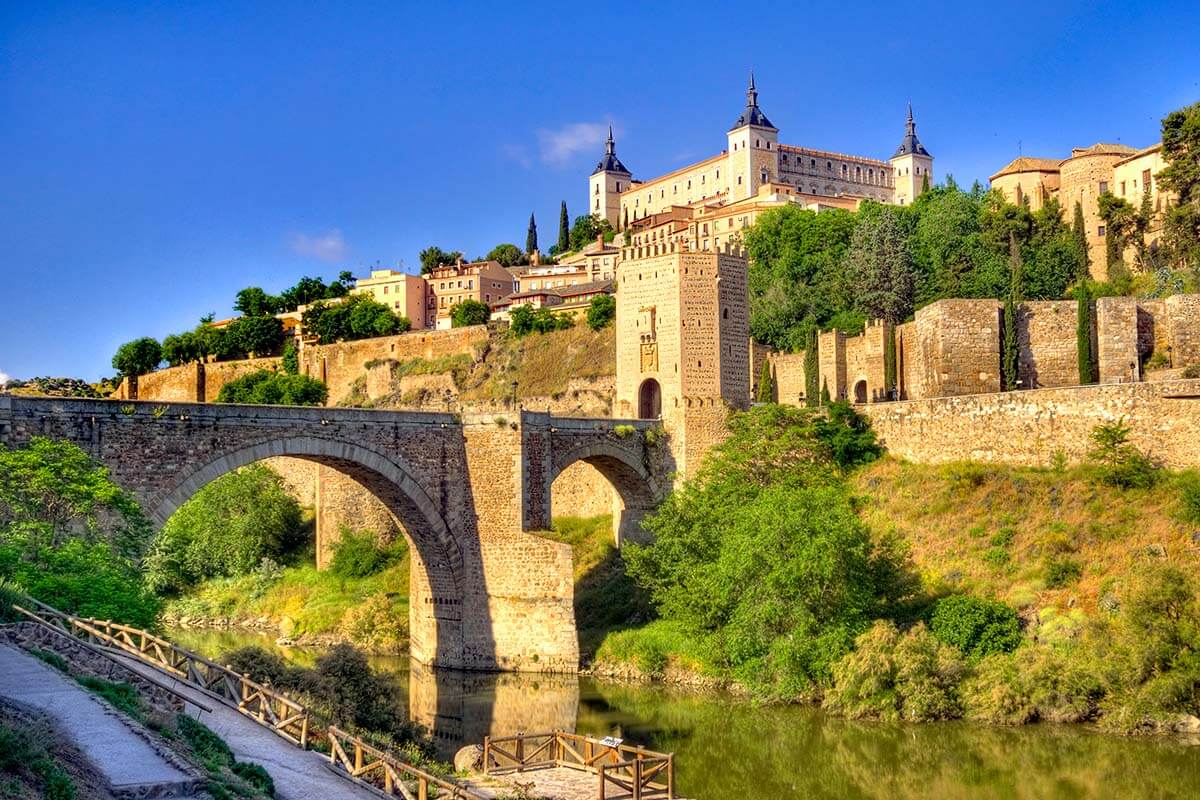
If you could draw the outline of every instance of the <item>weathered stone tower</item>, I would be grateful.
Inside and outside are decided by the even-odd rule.
[[[588,210],[590,214],[609,220],[613,227],[619,229],[623,223],[619,218],[621,207],[620,198],[622,193],[628,191],[632,180],[631,175],[616,155],[612,129],[610,125],[605,154],[589,178],[589,187]]]
[[[778,179],[779,170],[778,131],[759,108],[753,74],[751,72],[747,92],[747,105],[728,132],[728,187],[731,202],[754,196],[762,184]]]
[[[917,137],[911,103],[908,106],[905,136],[890,161],[893,168],[895,185],[894,202],[900,205],[909,205],[921,192],[926,180],[932,185],[933,178],[932,171],[933,158]]]
[[[674,470],[681,478],[693,475],[707,449],[724,438],[727,410],[749,407],[749,343],[747,301],[747,262],[742,250],[728,246],[717,252],[692,252],[680,245],[663,244],[625,248],[617,274],[617,376],[615,412],[616,417],[660,418],[668,435]]]

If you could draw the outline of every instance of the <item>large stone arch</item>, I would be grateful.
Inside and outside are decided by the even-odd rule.
[[[642,461],[640,448],[637,453],[612,441],[589,441],[553,454],[547,488],[551,489],[556,478],[572,464],[583,462],[592,466],[610,483],[620,497],[622,508],[614,508],[614,537],[619,547],[626,538],[636,537],[640,529],[641,519],[661,501],[664,495],[658,483]]]
[[[422,662],[454,666],[461,662],[463,649],[461,623],[466,579],[462,549],[433,499],[413,476],[411,469],[393,457],[385,456],[359,444],[308,436],[282,436],[229,450],[180,474],[172,487],[152,504],[151,519],[160,527],[181,505],[211,481],[244,466],[271,457],[285,456],[308,460],[327,466],[352,478],[382,502],[401,523],[411,544],[413,578],[410,602],[410,631],[412,655]]]

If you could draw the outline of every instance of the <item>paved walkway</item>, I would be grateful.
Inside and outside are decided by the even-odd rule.
[[[160,787],[151,794],[183,792],[194,780],[164,759],[148,742],[125,724],[118,715],[87,690],[31,655],[7,645],[0,645],[0,695],[44,713],[53,720],[56,730],[74,744],[104,776],[114,794],[138,796],[151,787]]]
[[[117,658],[127,667],[170,685],[186,698],[202,702],[213,709],[211,714],[189,704],[186,713],[202,722],[225,740],[238,760],[258,763],[266,769],[274,781],[277,799],[283,800],[378,800],[378,796],[335,774],[328,766],[328,758],[318,753],[301,750],[258,723],[227,706],[190,684],[172,679],[169,675],[131,657],[122,655]]]

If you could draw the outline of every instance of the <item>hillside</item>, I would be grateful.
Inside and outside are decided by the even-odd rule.
[[[1184,521],[1178,476],[1163,479],[1153,490],[1122,490],[1094,481],[1085,467],[1064,471],[969,463],[944,466],[915,465],[887,458],[860,471],[854,483],[863,498],[862,515],[876,535],[897,534],[904,540],[924,585],[933,591],[958,590],[997,597],[1021,609],[1028,622],[1040,626],[1041,633],[1068,632],[1099,607],[1111,609],[1124,578],[1133,566],[1150,560],[1171,563],[1194,577],[1200,577],[1200,525]]]

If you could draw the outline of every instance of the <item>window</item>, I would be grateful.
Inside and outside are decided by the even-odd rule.
[[[1106,235],[1106,229],[1104,225],[1100,225],[1097,229],[1098,236],[1103,237]]]
[[[383,288],[383,294],[388,294],[389,287],[385,285]]]
[[[599,194],[599,188],[600,190],[599,184],[596,184],[594,194],[597,195]]]
[[[1100,181],[1099,184],[1099,193],[1103,194],[1108,192],[1108,181]]]
[[[1151,171],[1148,169],[1142,171],[1142,177],[1143,191],[1148,192],[1152,190],[1152,178]]]
[[[599,201],[600,200],[596,199],[595,204],[595,209],[598,210],[599,210]]]
[[[620,181],[616,182],[616,189],[614,190],[619,193],[622,189]]]
[[[741,185],[742,183],[742,177],[740,176],[738,176],[737,181],[737,185]]]
[[[1120,185],[1120,193],[1123,198],[1126,194],[1126,182],[1121,180]]]
[[[831,161],[827,161],[827,171],[832,171],[832,163]]]

